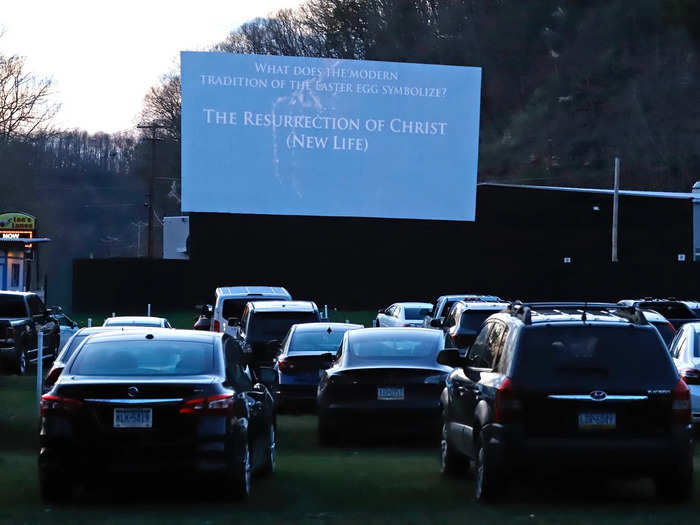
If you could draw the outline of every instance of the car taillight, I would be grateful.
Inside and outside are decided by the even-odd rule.
[[[684,380],[680,380],[672,392],[672,406],[673,422],[679,424],[686,425],[691,423],[691,412],[690,391]]]
[[[214,331],[216,332],[220,332],[221,325],[219,321],[218,320],[214,320],[214,325],[213,323]]]
[[[685,368],[680,370],[680,375],[682,380],[688,385],[700,385],[700,370],[693,368]]]
[[[232,409],[234,405],[234,400],[233,393],[229,393],[211,396],[196,398],[185,401],[180,411],[181,414],[228,414]]]
[[[40,406],[41,414],[42,416],[53,413],[58,414],[63,414],[67,415],[75,412],[81,409],[84,404],[82,401],[49,394],[46,394],[41,397]]]
[[[506,378],[498,389],[496,395],[496,399],[494,407],[494,422],[499,423],[508,423],[517,419],[521,416],[523,407],[522,403],[510,379]]]
[[[278,369],[283,373],[289,373],[295,369],[296,367],[294,363],[285,359],[279,359],[278,362]]]
[[[46,386],[53,386],[56,382],[61,374],[63,370],[63,366],[53,366],[46,377],[44,382]]]

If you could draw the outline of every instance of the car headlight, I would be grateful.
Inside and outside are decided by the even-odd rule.
[[[424,381],[425,384],[444,384],[444,382],[447,376],[447,374],[435,374],[437,375],[432,375],[425,378]]]

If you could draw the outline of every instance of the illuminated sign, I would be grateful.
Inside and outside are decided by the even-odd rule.
[[[0,215],[0,229],[5,230],[17,230],[34,231],[36,228],[36,221],[34,217],[30,215],[21,213],[5,213]]]
[[[0,230],[0,241],[5,240],[10,241],[22,238],[33,238],[34,236],[32,231],[24,230],[26,231],[18,230]],[[26,248],[32,248],[32,243],[23,245]]]

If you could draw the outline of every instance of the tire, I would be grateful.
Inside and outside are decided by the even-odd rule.
[[[42,502],[49,503],[57,503],[64,502],[70,499],[72,492],[72,483],[66,478],[61,479],[57,476],[44,473],[40,471],[39,476],[40,494]]]
[[[19,376],[23,376],[28,372],[29,368],[29,358],[28,360],[26,349],[22,349],[17,352],[15,367],[15,374]]]
[[[260,471],[261,475],[270,475],[274,473],[276,469],[276,430],[274,424],[270,424],[270,427],[268,435],[268,441],[266,449],[266,453],[265,462]]]
[[[337,440],[337,435],[335,431],[323,417],[319,415],[318,418],[318,437],[320,445],[326,447],[336,444]]]
[[[251,472],[250,453],[246,435],[245,440],[242,449],[235,459],[235,463],[231,467],[229,477],[231,490],[230,494],[232,499],[238,501],[243,501],[249,497],[251,490]]]
[[[506,483],[501,474],[496,471],[490,458],[488,453],[479,440],[477,444],[477,452],[475,462],[475,496],[478,501],[484,503],[493,502],[501,498],[506,487]]]
[[[693,490],[693,467],[691,462],[680,469],[655,476],[654,481],[657,497],[671,501],[685,501],[691,498]]]
[[[441,474],[447,476],[461,476],[466,474],[469,468],[469,461],[468,457],[456,450],[447,440],[447,427],[444,423],[442,427],[441,452]]]

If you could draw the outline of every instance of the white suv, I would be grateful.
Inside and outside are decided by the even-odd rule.
[[[210,326],[210,331],[219,332],[224,332],[234,337],[238,337],[240,320],[242,318],[244,309],[247,303],[251,301],[291,301],[292,297],[286,289],[282,287],[258,286],[230,286],[217,288]]]

